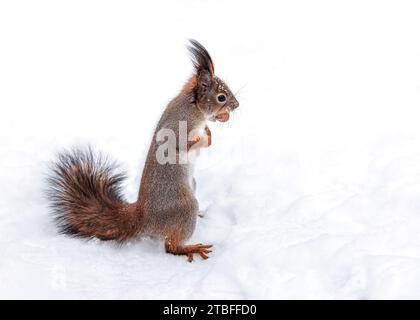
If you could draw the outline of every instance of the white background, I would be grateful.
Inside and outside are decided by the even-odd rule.
[[[0,1],[0,298],[323,298],[343,299],[420,298],[420,6],[417,1],[131,1]],[[211,125],[214,145],[202,154],[196,173],[198,196],[205,218],[200,220],[191,242],[213,243],[215,247],[210,259],[189,264],[184,258],[165,254],[162,243],[150,240],[136,241],[120,247],[111,243],[87,242],[58,235],[50,217],[42,192],[48,164],[62,148],[89,143],[121,162],[130,177],[125,184],[125,193],[130,202],[136,199],[143,163],[155,124],[167,102],[176,95],[193,70],[185,47],[188,38],[195,38],[206,46],[213,57],[217,75],[230,85],[241,105],[229,123]]]

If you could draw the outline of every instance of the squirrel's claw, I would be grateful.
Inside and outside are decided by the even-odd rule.
[[[188,255],[188,261],[191,262],[194,260],[193,253],[198,254],[204,260],[209,259],[208,254],[213,251],[209,250],[207,250],[213,246],[211,245],[204,245],[200,243],[200,244],[189,246],[187,246],[190,253],[186,254]]]
[[[205,260],[209,258],[208,255],[208,254],[213,251],[207,249],[213,246],[211,245],[204,245],[198,244],[199,248],[195,253],[199,254],[202,259]],[[194,260],[193,255],[193,253],[189,253],[191,254],[188,254],[188,261],[191,262]]]
[[[213,245],[204,245],[200,243],[195,245],[175,246],[174,246],[167,242],[166,249],[167,252],[176,255],[186,255],[187,257],[188,262],[192,262],[194,259],[194,254],[198,254],[204,260],[209,259],[208,254],[213,251],[209,250],[212,246]]]
[[[188,257],[188,262],[193,262],[194,258],[192,253],[191,253],[187,255]]]

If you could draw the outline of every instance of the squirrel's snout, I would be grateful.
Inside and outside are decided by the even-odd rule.
[[[239,102],[236,100],[231,104],[230,109],[231,111],[232,109],[232,111],[239,107]]]

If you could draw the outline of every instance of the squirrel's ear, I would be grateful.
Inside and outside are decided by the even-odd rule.
[[[196,40],[190,39],[190,44],[191,44],[188,48],[191,54],[193,64],[196,70],[197,76],[199,76],[203,73],[208,72],[212,79],[214,76],[214,66],[211,58],[209,54],[205,48],[197,41]]]
[[[205,95],[208,91],[211,86],[212,81],[212,77],[210,73],[208,71],[204,70],[201,71],[201,72],[197,74],[197,91],[198,97],[201,97]]]

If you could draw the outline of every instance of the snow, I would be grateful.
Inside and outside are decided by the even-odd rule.
[[[169,1],[75,1],[0,1],[0,298],[159,299],[163,298],[328,299],[420,299],[420,38],[420,5],[415,1],[354,1],[346,3],[333,1]],[[109,242],[83,241],[59,235],[51,220],[43,194],[48,163],[61,148],[88,143],[121,162],[129,176],[125,186],[127,198],[132,202],[136,198],[143,163],[155,124],[167,102],[176,94],[192,71],[185,46],[187,38],[195,38],[204,44],[213,56],[217,75],[227,81],[241,105],[228,123],[211,124],[213,145],[201,154],[196,170],[197,195],[205,217],[200,220],[191,241],[215,244],[209,260],[187,263],[185,258],[165,254],[162,243],[148,239],[118,246]]]

